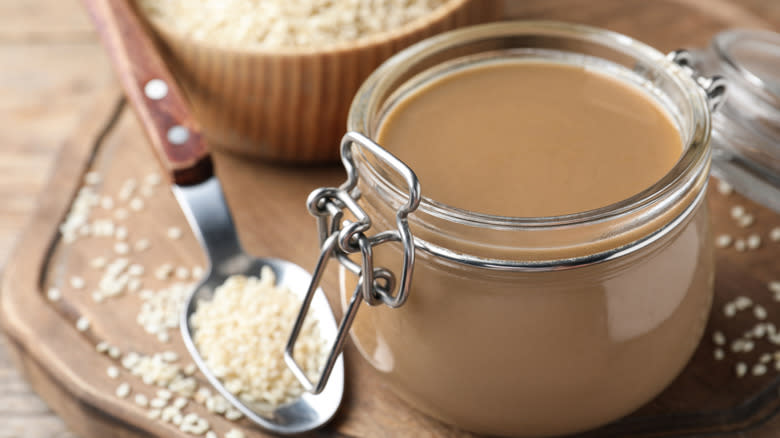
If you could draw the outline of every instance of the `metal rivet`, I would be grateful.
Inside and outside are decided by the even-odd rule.
[[[179,145],[186,143],[189,138],[190,133],[188,129],[183,126],[177,125],[170,128],[167,133],[167,138],[170,144]]]
[[[147,82],[144,88],[145,95],[150,99],[154,100],[158,100],[163,98],[167,95],[168,91],[168,86],[163,80],[159,79],[152,79]]]

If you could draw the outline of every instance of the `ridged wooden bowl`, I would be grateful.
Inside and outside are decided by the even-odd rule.
[[[271,161],[306,163],[328,162],[338,159],[339,143],[345,131],[348,108],[355,93],[365,78],[382,62],[398,51],[429,36],[459,27],[492,20],[499,16],[499,2],[483,0],[452,0],[433,13],[398,29],[362,39],[353,44],[338,44],[319,49],[295,48],[274,50],[264,49],[239,49],[222,47],[176,35],[155,19],[149,20],[152,27],[170,52],[174,69],[190,99],[195,114],[212,146]]]

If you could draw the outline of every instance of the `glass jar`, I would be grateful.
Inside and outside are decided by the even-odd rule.
[[[623,35],[589,27],[550,22],[509,22],[473,27],[436,36],[400,52],[377,69],[362,86],[352,104],[341,156],[350,178],[342,187],[318,189],[309,198],[309,210],[318,217],[323,250],[314,275],[313,291],[329,258],[337,258],[342,264],[340,283],[345,313],[340,334],[349,330],[359,351],[401,398],[427,414],[467,430],[494,435],[546,436],[572,433],[593,428],[628,414],[658,394],[687,364],[703,333],[713,295],[713,259],[708,212],[704,198],[710,167],[710,114],[725,92],[721,79],[701,77],[688,65],[685,51],[668,56]],[[447,74],[483,61],[513,58],[582,64],[641,87],[669,113],[683,139],[684,149],[674,168],[653,186],[616,204],[590,211],[555,217],[524,218],[493,216],[458,209],[425,197],[425,186],[405,164],[372,141],[388,112],[406,95]],[[345,339],[340,336],[332,360]],[[370,304],[357,311],[362,300]]]

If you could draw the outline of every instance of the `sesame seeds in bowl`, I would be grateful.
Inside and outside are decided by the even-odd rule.
[[[322,2],[315,0],[306,2],[233,0],[229,1],[201,0],[196,8],[189,0],[140,1],[139,5],[153,28],[168,47],[173,67],[188,95],[195,114],[211,146],[274,162],[299,163],[333,162],[338,159],[339,142],[345,131],[348,110],[354,94],[367,76],[394,53],[427,37],[459,27],[493,20],[501,15],[499,2],[479,0],[424,0],[364,2],[345,0]]]

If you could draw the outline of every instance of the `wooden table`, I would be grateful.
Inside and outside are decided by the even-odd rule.
[[[101,91],[113,84],[113,75],[96,37],[77,0],[0,0],[0,129],[0,220],[0,267],[7,260],[15,239],[35,207],[37,197],[48,178],[49,171],[61,147],[62,140],[72,134]],[[64,425],[30,389],[12,366],[4,345],[0,338],[0,438],[73,437]],[[707,11],[714,16],[729,17],[748,26],[780,29],[780,2],[772,0],[676,0]],[[555,18],[557,0],[511,2],[510,8]],[[780,420],[775,420],[753,432],[738,434],[744,437],[770,437],[780,433]],[[704,44],[712,35],[698,35],[694,27],[688,35],[679,35],[685,44]],[[582,2],[584,8],[595,10],[594,15],[610,13],[597,8],[598,2]],[[658,2],[658,15],[666,14],[665,2]]]

